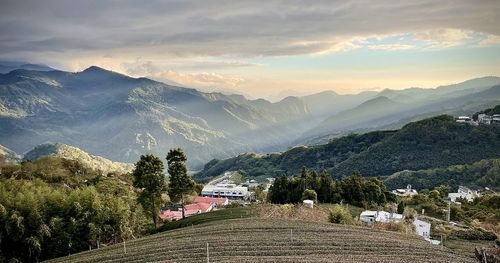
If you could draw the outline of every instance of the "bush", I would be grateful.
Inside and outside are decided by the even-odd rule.
[[[239,202],[233,202],[229,203],[226,207],[227,208],[236,208],[241,206]]]
[[[315,191],[311,189],[306,189],[302,194],[302,201],[307,200],[311,200],[315,202],[317,202],[317,195],[316,191]]]
[[[342,224],[351,224],[353,223],[353,219],[349,211],[344,207],[338,204],[336,204],[330,209],[329,216],[329,220],[331,223]]]
[[[458,230],[451,234],[450,238],[454,238],[466,240],[484,240],[493,241],[497,239],[497,235],[493,232],[487,231],[481,228],[471,228],[473,229]]]

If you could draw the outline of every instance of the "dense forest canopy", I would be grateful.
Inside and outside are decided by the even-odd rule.
[[[137,205],[136,194],[133,189],[130,175],[124,174],[110,174],[104,175],[88,168],[75,161],[53,157],[45,157],[35,161],[16,164],[1,162],[0,170],[0,262],[5,262],[9,260],[16,260],[24,262],[34,262],[70,254],[104,245],[111,244],[142,235],[148,226],[141,207]]]

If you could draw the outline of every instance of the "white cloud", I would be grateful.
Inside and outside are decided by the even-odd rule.
[[[403,50],[414,49],[415,47],[414,45],[404,44],[380,44],[378,45],[368,45],[368,49],[375,50],[395,51],[399,50]]]
[[[490,35],[492,34],[488,35],[487,34],[486,38],[482,39],[478,44],[480,46],[488,46],[500,44],[500,36],[496,35]]]
[[[467,30],[447,28],[437,29],[419,32],[415,33],[415,39],[420,40],[427,42],[428,48],[446,48],[453,47],[465,44],[469,40],[472,38],[472,31]]]

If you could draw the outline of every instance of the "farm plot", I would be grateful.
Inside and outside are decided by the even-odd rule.
[[[366,228],[295,220],[285,220],[248,218],[218,221],[170,231],[127,242],[125,254],[123,244],[116,245],[53,260],[49,262],[162,262],[207,262],[207,243],[210,262],[371,262],[476,262],[471,258],[465,257],[443,247],[432,245],[419,237],[392,232],[378,231]]]

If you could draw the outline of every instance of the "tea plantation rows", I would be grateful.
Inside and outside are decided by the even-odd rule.
[[[461,256],[446,248],[432,245],[419,237],[393,232],[378,231],[366,228],[341,225],[290,220],[246,218],[219,221],[173,230],[127,242],[125,254],[123,244],[116,245],[52,260],[49,262],[166,262],[170,263],[179,262],[193,263],[198,262],[207,262],[207,242],[210,262],[376,262],[475,262],[474,259]]]

